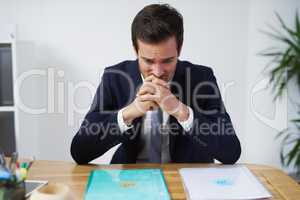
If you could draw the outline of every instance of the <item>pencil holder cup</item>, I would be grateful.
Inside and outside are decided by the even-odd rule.
[[[4,183],[0,183],[0,200],[25,200],[25,185],[24,181],[20,181],[22,182],[14,183],[8,182]]]

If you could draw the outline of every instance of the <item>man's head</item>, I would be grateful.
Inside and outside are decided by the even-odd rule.
[[[169,5],[165,4],[153,4],[145,7],[137,14],[132,23],[132,40],[134,48],[138,57],[140,70],[144,77],[151,75],[154,75],[168,82],[176,70],[177,59],[180,54],[183,41],[183,20],[181,14]]]

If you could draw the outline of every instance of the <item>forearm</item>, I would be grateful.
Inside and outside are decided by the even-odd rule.
[[[74,137],[72,141],[71,148],[71,154],[74,160],[79,164],[85,164],[98,157],[102,155],[111,148],[126,139],[124,134],[121,134],[117,121],[117,114],[116,112],[109,114],[103,114],[92,112],[87,114],[79,130]]]
[[[213,158],[216,159],[225,164],[232,164],[236,162],[240,157],[241,151],[240,143],[236,135],[230,119],[227,113],[223,114],[205,115],[199,112],[194,112],[194,117],[193,126],[191,130],[187,132],[185,130],[184,132],[186,136],[191,138],[198,146],[200,151],[204,151]]]

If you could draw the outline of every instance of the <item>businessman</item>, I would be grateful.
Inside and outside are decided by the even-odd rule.
[[[111,163],[212,163],[215,159],[225,164],[233,164],[239,159],[241,152],[240,142],[235,133],[230,117],[225,109],[215,77],[211,68],[179,60],[183,39],[183,19],[180,13],[174,8],[166,4],[152,4],[143,8],[134,18],[131,29],[133,46],[137,56],[136,60],[123,62],[106,68],[90,109],[72,141],[71,148],[71,155],[78,164],[85,164],[102,155],[114,146],[120,144],[112,158]]]

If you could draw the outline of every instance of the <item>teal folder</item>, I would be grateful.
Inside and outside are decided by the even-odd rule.
[[[95,170],[91,172],[88,181],[86,188],[84,199],[87,200],[169,200],[171,199],[168,192],[162,171],[163,170],[157,169],[141,169],[133,170]]]

